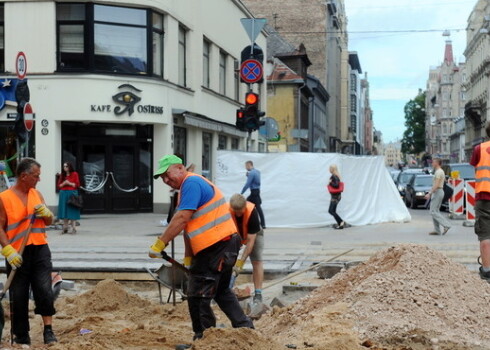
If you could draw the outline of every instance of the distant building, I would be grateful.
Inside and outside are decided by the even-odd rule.
[[[384,149],[385,163],[386,166],[397,167],[399,163],[403,162],[402,161],[401,144],[400,142],[391,142],[389,143],[384,145]]]
[[[462,115],[454,120],[455,126],[455,130],[450,136],[450,155],[449,160],[451,163],[455,163],[468,162],[469,158],[466,157],[465,150],[465,119]]]
[[[454,61],[452,44],[451,40],[446,40],[443,63],[439,66],[430,69],[429,76],[427,83],[425,111],[426,109],[426,121],[425,125],[426,133],[426,153],[442,158],[444,160],[449,160],[453,152],[451,149],[451,135],[456,131],[455,121],[464,115],[464,104],[466,100],[465,90],[461,85],[465,76],[465,63],[456,64]]]
[[[340,152],[343,146],[342,140],[352,140],[352,134],[349,135],[348,127],[350,126],[349,111],[349,102],[348,79],[349,70],[348,63],[349,55],[347,47],[347,21],[344,4],[344,0],[314,0],[308,1],[286,0],[242,0],[255,16],[266,18],[270,26],[296,47],[303,43],[313,64],[309,68],[309,74],[316,76],[325,88],[330,97],[326,106],[328,119],[327,126],[328,140],[327,144],[329,152]]]
[[[361,114],[363,117],[363,122],[360,126],[364,128],[363,133],[363,140],[364,154],[368,155],[373,154],[373,140],[374,136],[373,131],[373,112],[370,105],[369,82],[367,78],[367,72],[365,72],[364,79],[361,79]]]
[[[465,147],[466,159],[470,159],[473,147],[477,144],[481,143],[486,138],[485,125],[490,119],[490,100],[489,96],[490,92],[490,78],[489,74],[490,64],[490,19],[488,16],[490,12],[490,4],[488,0],[478,0],[468,19],[466,48],[464,54],[466,58],[466,73],[463,77],[463,86],[466,90],[465,118]]]

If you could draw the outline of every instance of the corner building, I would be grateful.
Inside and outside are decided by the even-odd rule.
[[[240,22],[240,18],[252,18],[250,13],[239,0],[194,0],[164,1],[139,0],[112,2],[88,2],[20,1],[0,2],[0,96],[3,100],[0,111],[0,160],[7,160],[10,167],[14,170],[19,154],[35,157],[42,165],[42,178],[38,186],[49,206],[56,209],[58,202],[55,181],[63,162],[70,161],[75,165],[85,189],[84,213],[165,212],[169,202],[168,188],[160,180],[154,181],[152,175],[159,158],[165,154],[174,153],[181,155],[186,164],[195,163],[195,171],[213,180],[217,149],[245,150],[247,134],[235,128],[236,109],[242,106],[247,86],[240,82],[238,73],[240,53],[251,42]],[[16,55],[23,51],[27,58],[27,79],[31,104],[35,114],[35,125],[27,142],[18,143],[13,128],[17,104],[12,90],[19,82],[16,73]],[[265,149],[253,132],[250,151]],[[255,85],[255,90],[261,93],[262,105],[266,105],[266,88]],[[263,32],[255,42],[265,50],[267,43]]]

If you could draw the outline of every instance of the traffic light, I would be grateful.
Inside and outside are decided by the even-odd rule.
[[[247,129],[245,127],[245,113],[244,115],[245,110],[243,108],[237,109],[236,114],[236,128],[242,131],[247,131]]]
[[[259,110],[259,95],[252,92],[248,92],[245,97],[245,108],[237,109],[236,125],[239,130],[251,132],[251,131],[258,130],[265,122],[259,120],[266,113]]]
[[[18,138],[21,143],[25,142],[27,138],[27,132],[24,121],[24,107],[30,99],[30,94],[28,85],[26,80],[18,82],[15,89],[15,94],[17,105],[17,117],[16,117],[13,129]]]

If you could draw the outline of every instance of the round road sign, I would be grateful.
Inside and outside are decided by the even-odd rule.
[[[18,79],[22,80],[26,77],[27,71],[27,62],[25,54],[23,52],[19,52],[17,55],[16,60],[16,71]]]
[[[241,78],[244,82],[252,84],[257,82],[261,80],[263,75],[263,71],[262,64],[258,60],[252,59],[248,59],[243,62],[241,66],[240,73]]]
[[[31,106],[30,103],[26,103],[24,107],[24,112],[23,110],[24,116],[24,124],[27,131],[31,131],[33,127],[34,123],[34,114]]]

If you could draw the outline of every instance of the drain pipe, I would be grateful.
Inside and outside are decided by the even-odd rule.
[[[297,118],[297,127],[298,133],[297,138],[298,152],[301,152],[300,141],[301,143],[301,137],[300,133],[301,127],[301,90],[306,86],[306,82],[303,82],[302,86],[298,88],[298,105],[297,110],[298,115]]]

